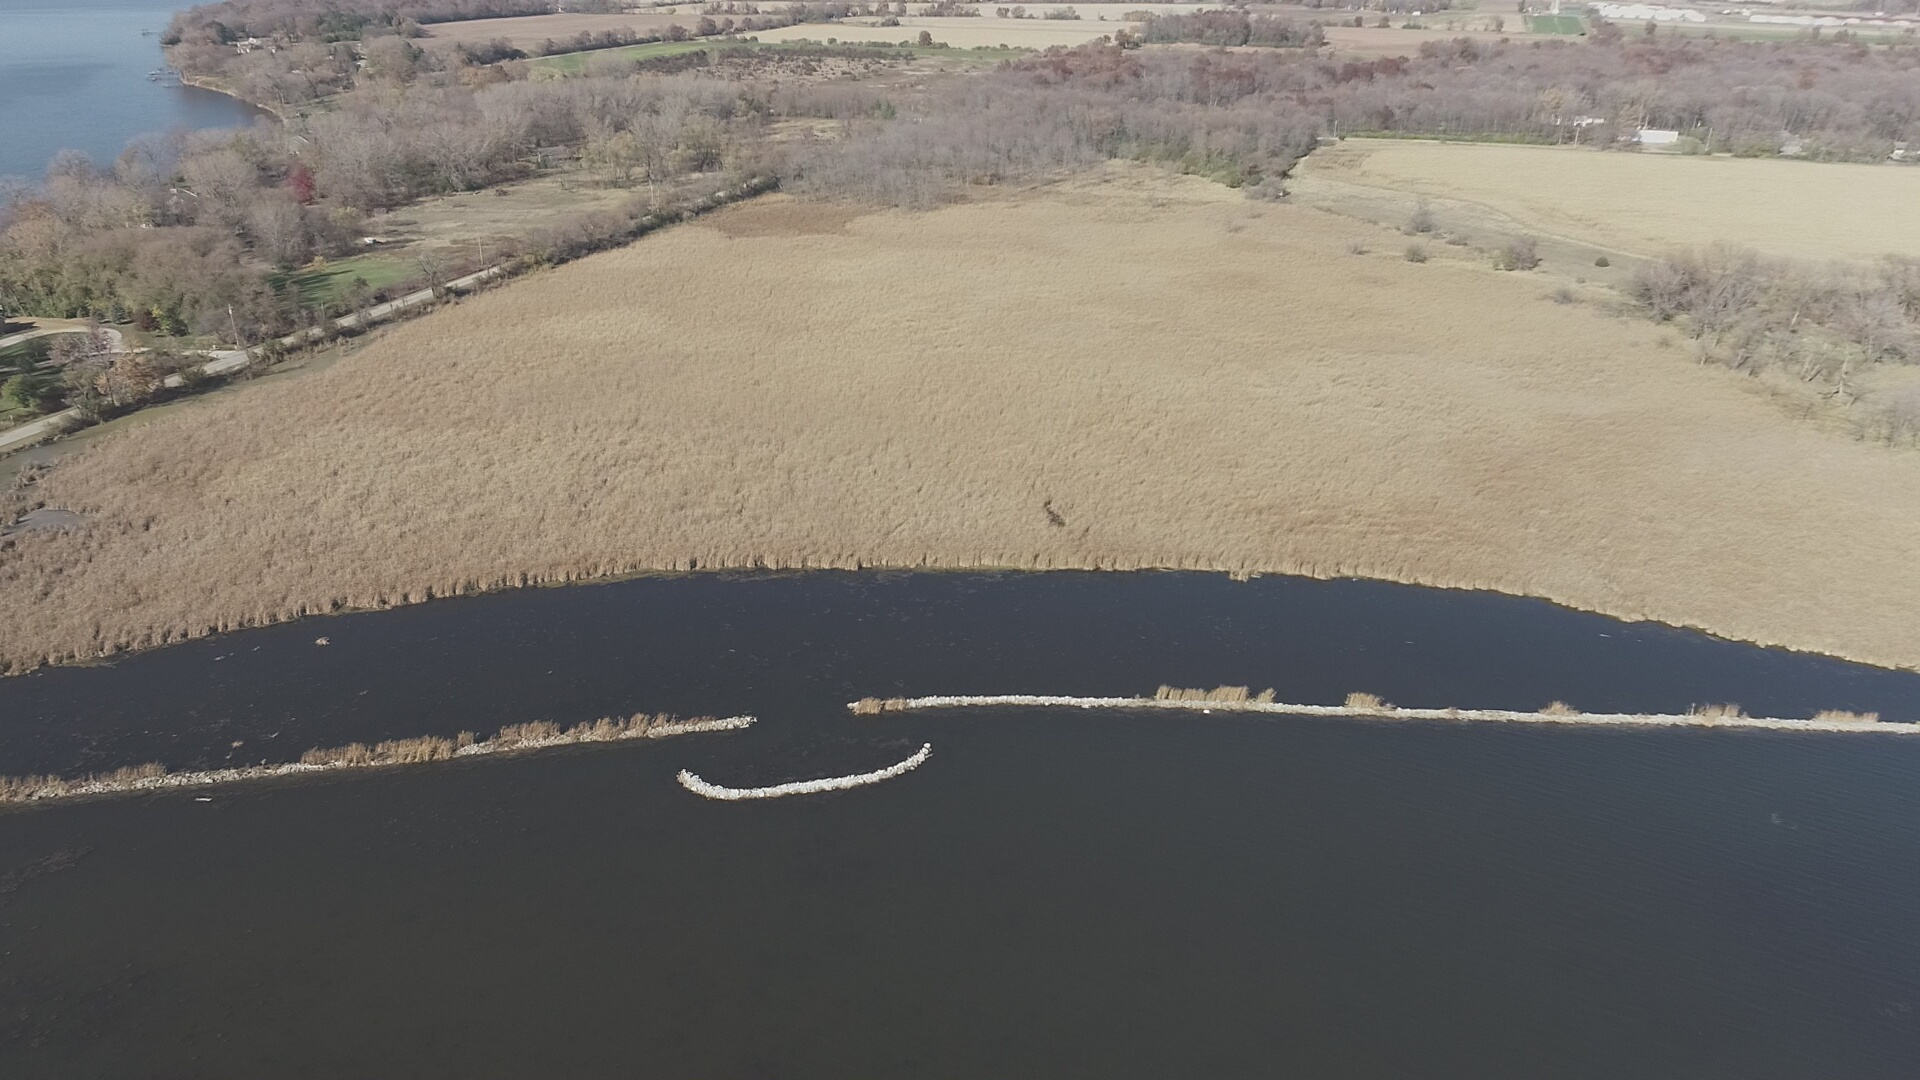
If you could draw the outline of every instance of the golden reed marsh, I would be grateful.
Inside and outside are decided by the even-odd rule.
[[[750,716],[678,718],[641,713],[628,717],[605,717],[564,728],[549,720],[503,726],[493,737],[483,739],[468,731],[454,737],[428,736],[307,750],[297,762],[172,773],[157,761],[77,778],[44,775],[0,776],[0,806],[188,788],[200,789],[245,781],[336,772],[345,770],[419,765],[479,756],[520,754],[560,746],[610,743],[744,729],[756,721]]]
[[[95,446],[43,479],[34,498],[88,515],[86,529],[16,534],[0,553],[0,664],[21,668],[345,607],[368,608],[492,588],[691,567],[1171,568],[1359,576],[1515,593],[1891,665],[1920,666],[1920,455],[1856,442],[1796,421],[1730,372],[1694,365],[1657,325],[1547,298],[1549,279],[1491,271],[1479,255],[1441,248],[1423,265],[1402,260],[1386,234],[1298,206],[1255,203],[1219,186],[1116,167],[1079,182],[923,212],[854,213],[773,196],[515,284],[389,331],[322,373],[215,398]],[[1379,253],[1348,254],[1357,235]]]

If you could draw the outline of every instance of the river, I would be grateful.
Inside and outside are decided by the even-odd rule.
[[[81,150],[98,164],[111,164],[130,139],[148,133],[248,125],[265,114],[226,95],[148,78],[149,73],[166,65],[157,37],[182,3],[171,0],[0,0],[0,177],[38,179],[54,155],[64,148]]]
[[[1920,718],[1920,678],[1494,595],[1356,582],[1186,574],[826,574],[674,576],[492,595],[278,626],[0,682],[0,772],[95,770],[157,757],[178,768],[292,758],[308,746],[640,710],[760,716],[752,730],[343,777],[42,807],[0,814],[0,1075],[38,1076],[1163,1076],[1349,1078],[1908,1077],[1920,1055],[1920,740],[1888,736],[1625,730],[1013,709],[850,717],[843,704],[866,694],[1152,692],[1157,684],[1276,686],[1283,701],[1334,702],[1359,689],[1408,705],[1671,711],[1721,700],[1788,717],[1830,706]],[[674,783],[680,768],[735,787],[879,769],[925,744],[934,752],[918,770],[859,790],[758,802],[709,802]]]

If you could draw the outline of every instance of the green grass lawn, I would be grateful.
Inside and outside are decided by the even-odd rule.
[[[594,58],[609,56],[635,61],[713,50],[734,51],[803,51],[822,48],[829,26],[823,26],[821,41],[793,41],[766,43],[706,40],[679,42],[660,42],[595,50],[538,58],[530,62],[533,68],[563,75],[583,75]],[[856,48],[882,50],[896,56],[933,57],[985,62],[996,62],[1027,55],[1031,50],[1014,48],[946,48],[894,45],[876,42],[847,41],[828,48]],[[919,31],[903,27],[903,36],[912,37]]]
[[[371,288],[377,289],[419,277],[419,270],[408,260],[385,254],[367,254],[331,261],[320,267],[305,268],[275,277],[275,287],[290,287],[298,291],[304,305],[323,306],[336,303],[346,296],[356,278],[363,278]]]
[[[1529,28],[1533,33],[1550,34],[1579,35],[1586,32],[1585,22],[1579,17],[1571,15],[1527,15]]]
[[[41,337],[26,340],[0,349],[0,380],[12,374],[24,364],[35,364],[45,361],[48,357],[52,342],[51,337]]]
[[[531,69],[557,72],[564,75],[576,75],[584,73],[588,65],[595,57],[608,56],[637,61],[701,51],[714,47],[704,40],[680,42],[660,42],[593,50],[536,58],[530,62]]]

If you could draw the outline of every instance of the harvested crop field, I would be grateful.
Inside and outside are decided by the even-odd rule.
[[[1384,139],[1351,139],[1307,157],[1299,171],[1304,184],[1354,185],[1486,206],[1530,228],[1583,243],[1644,256],[1717,241],[1734,242],[1772,254],[1817,259],[1868,259],[1920,249],[1920,170],[1895,166],[1597,151],[1588,148],[1453,143]]]
[[[1397,26],[1385,27],[1330,24],[1324,27],[1325,36],[1334,54],[1343,58],[1374,58],[1390,56],[1418,56],[1421,44],[1441,43],[1465,38],[1484,45],[1492,45],[1504,39],[1530,38],[1518,15],[1508,15],[1503,18],[1507,29],[1497,32],[1482,27],[1490,24],[1486,18],[1468,18],[1464,29],[1449,31],[1442,26],[1414,29]]]
[[[320,373],[226,397],[95,446],[41,482],[48,503],[87,514],[86,529],[16,536],[0,554],[0,657],[15,667],[347,605],[372,606],[503,585],[695,566],[1179,567],[1360,576],[1503,590],[1890,664],[1920,665],[1910,617],[1920,599],[1920,455],[1846,440],[1793,421],[1725,371],[1695,365],[1654,326],[1544,299],[1538,277],[1498,273],[1446,250],[1415,266],[1381,240],[1382,254],[1348,255],[1357,225],[1307,208],[1250,202],[1224,187],[1115,167],[1084,181],[922,213],[866,213],[771,197],[498,290],[398,328]]]
[[[420,42],[425,48],[449,51],[458,44],[478,45],[501,39],[518,48],[531,52],[543,42],[550,39],[563,42],[583,32],[597,33],[611,30],[630,29],[640,34],[659,33],[675,23],[691,29],[700,17],[698,8],[689,8],[690,13],[672,14],[653,12],[598,14],[571,13],[458,21],[428,24],[421,28],[425,35]]]
[[[758,32],[753,36],[762,42],[834,39],[841,43],[896,43],[916,40],[920,32],[927,31],[935,42],[962,49],[1002,47],[1041,49],[1053,46],[1077,46],[1124,27],[1138,28],[1136,23],[1077,20],[1003,19],[988,17],[939,17],[909,16],[900,18],[897,26],[862,25],[854,22],[826,24],[802,24]]]

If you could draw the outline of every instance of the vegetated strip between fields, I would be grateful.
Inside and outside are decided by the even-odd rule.
[[[688,790],[707,798],[724,801],[754,800],[844,790],[877,783],[897,777],[917,768],[931,756],[931,744],[927,743],[907,759],[885,768],[865,773],[792,782],[755,788],[735,788],[714,784],[687,770],[678,773],[678,781]]]
[[[395,767],[494,755],[518,754],[562,746],[600,744],[744,729],[756,722],[754,716],[702,717],[684,720],[641,713],[628,718],[608,717],[562,729],[550,720],[505,726],[493,737],[483,740],[466,731],[453,738],[430,736],[379,743],[371,747],[359,743],[306,751],[298,762],[172,773],[154,762],[106,773],[71,779],[49,776],[0,777],[0,804],[24,804],[167,790],[207,788],[244,781],[335,773],[345,770]]]
[[[1186,689],[1162,686],[1155,697],[1093,697],[1046,695],[971,695],[884,699],[869,697],[848,704],[849,711],[857,715],[972,707],[1019,707],[1227,712],[1328,717],[1646,727],[1684,727],[1758,729],[1804,732],[1920,734],[1920,722],[1881,722],[1875,713],[1858,714],[1836,710],[1822,711],[1809,720],[1745,716],[1736,705],[1704,705],[1684,714],[1586,713],[1557,701],[1536,712],[1491,709],[1409,708],[1393,706],[1366,692],[1350,694],[1343,705],[1310,705],[1274,701],[1272,689],[1253,696],[1246,687],[1219,687],[1212,690]]]

